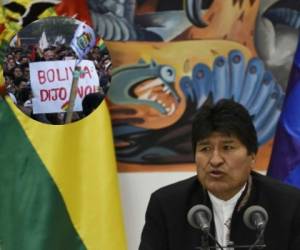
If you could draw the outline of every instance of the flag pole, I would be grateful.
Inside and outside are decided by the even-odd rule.
[[[66,113],[67,113],[66,116],[65,122],[66,124],[71,122],[72,118],[75,101],[77,92],[77,88],[80,75],[81,68],[80,67],[78,64],[76,64],[74,69],[72,82],[70,94],[69,103]]]
[[[94,45],[95,43],[95,36],[94,32],[91,27],[85,24],[86,23],[81,23],[77,28],[76,30],[70,46],[76,54],[78,56],[79,60],[75,65],[74,72],[73,70],[73,75],[72,84],[70,92],[69,105],[66,112],[67,112],[66,116],[65,123],[70,123],[72,120],[73,111],[75,103],[77,92],[78,83],[81,71],[81,70],[80,66],[78,66],[81,61],[87,54]]]

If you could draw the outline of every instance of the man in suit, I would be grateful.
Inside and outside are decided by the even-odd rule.
[[[197,176],[179,182],[162,188],[152,194],[147,208],[145,225],[142,234],[139,250],[190,250],[203,246],[204,233],[200,230],[192,227],[187,220],[187,213],[194,205],[201,204],[207,206],[212,212],[212,219],[210,223],[210,233],[218,242],[222,246],[235,246],[227,249],[246,249],[237,246],[253,245],[257,238],[258,232],[246,226],[243,219],[246,209],[253,205],[260,206],[267,211],[269,219],[264,229],[264,236],[259,243],[266,243],[265,250],[300,250],[300,190],[290,187],[275,180],[252,171],[255,161],[258,146],[256,132],[248,111],[241,105],[231,100],[222,100],[214,105],[204,105],[197,113],[192,125],[192,141],[197,169]],[[212,247],[216,247],[216,242],[210,238],[208,244]],[[247,249],[258,249],[248,247]]]

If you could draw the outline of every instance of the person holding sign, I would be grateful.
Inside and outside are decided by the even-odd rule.
[[[39,20],[28,25],[13,38],[8,49],[8,53],[5,58],[4,67],[5,84],[7,91],[17,104],[22,111],[39,121],[52,124],[62,124],[71,122],[85,117],[82,106],[82,102],[85,96],[94,93],[100,93],[101,97],[106,95],[109,85],[107,79],[110,79],[111,71],[106,67],[104,74],[110,74],[107,78],[102,77],[102,58],[108,56],[110,63],[110,57],[107,50],[101,50],[99,46],[98,42],[103,40],[96,36],[92,28],[87,24],[73,18],[59,17],[51,17]],[[29,91],[24,91],[20,94],[21,89],[18,88],[16,79],[20,79],[24,78],[29,87]],[[23,100],[28,96],[31,96],[28,100]],[[59,27],[59,29],[53,29],[53,27]]]

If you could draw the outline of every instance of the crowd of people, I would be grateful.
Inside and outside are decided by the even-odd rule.
[[[59,113],[33,114],[32,104],[33,94],[31,87],[29,64],[32,62],[48,61],[63,60],[72,60],[77,59],[76,54],[69,45],[63,44],[52,46],[42,49],[37,45],[19,46],[9,47],[6,55],[4,59],[3,71],[7,93],[12,99],[15,104],[25,113],[34,119],[45,123],[54,124],[64,124],[66,114],[65,112]],[[89,52],[84,59],[93,61],[99,78],[99,87],[97,93],[87,95],[84,99],[83,112],[73,112],[72,121],[75,121],[81,119],[90,113],[90,108],[95,109],[102,101],[109,88],[111,80],[111,59],[107,49],[94,46]],[[88,111],[84,109],[88,106]]]

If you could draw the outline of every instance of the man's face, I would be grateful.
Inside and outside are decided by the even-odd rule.
[[[27,79],[31,78],[30,77],[30,71],[28,67],[24,68],[23,76]]]
[[[16,66],[14,59],[8,59],[7,66],[8,70],[10,70],[14,67]]]
[[[14,69],[14,76],[17,78],[22,76],[23,74],[22,70],[21,69],[17,67],[17,68]]]
[[[44,52],[44,58],[46,61],[50,60],[54,60],[55,59],[55,55],[54,51],[50,50],[48,50]]]
[[[208,138],[198,141],[196,148],[195,159],[197,167],[197,171],[198,179],[206,189],[222,200],[227,200],[234,196],[242,187],[246,182],[254,164],[255,156],[254,154],[248,154],[247,149],[235,136],[230,136],[217,132],[213,132]]]
[[[20,89],[26,88],[27,84],[25,81],[21,81],[19,86],[19,90]]]
[[[22,57],[20,62],[21,64],[25,64],[29,62],[29,59],[26,57]]]

